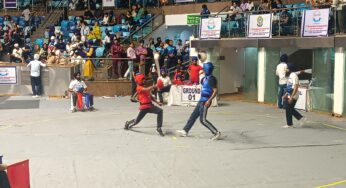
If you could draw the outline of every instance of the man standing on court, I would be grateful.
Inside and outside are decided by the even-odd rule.
[[[182,135],[180,136],[186,137],[197,119],[199,116],[201,124],[203,125],[210,130],[213,135],[212,140],[216,140],[220,138],[221,136],[221,132],[216,129],[206,118],[208,110],[212,102],[212,101],[216,96],[218,91],[217,86],[217,80],[212,74],[214,68],[213,63],[209,62],[203,64],[203,69],[205,73],[205,77],[202,78],[201,83],[202,86],[201,97],[197,105],[191,115],[187,123],[183,129],[183,130],[176,131]]]
[[[31,68],[30,72],[31,82],[32,87],[33,95],[34,98],[38,98],[41,93],[42,86],[41,81],[41,74],[40,76],[41,69],[40,71],[41,66],[44,67],[46,67],[46,64],[44,64],[40,61],[39,60],[40,57],[39,54],[35,54],[34,56],[34,60],[29,62],[30,63],[26,66]]]
[[[278,108],[281,109],[283,108],[283,104],[282,97],[284,95],[287,83],[286,73],[288,57],[287,54],[282,54],[280,58],[280,62],[277,66],[276,70],[276,74],[279,78],[279,84],[278,101]]]

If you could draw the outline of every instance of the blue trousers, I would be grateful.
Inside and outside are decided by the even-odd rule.
[[[188,133],[194,124],[197,118],[199,117],[200,119],[201,124],[205,126],[207,128],[215,135],[218,131],[213,125],[212,123],[211,123],[206,119],[208,108],[204,106],[204,103],[206,102],[198,102],[198,103],[191,115],[187,123],[183,129]]]
[[[285,93],[286,88],[286,84],[282,84],[284,85],[279,85],[278,100],[278,108],[282,109],[284,107],[282,99],[282,97]]]

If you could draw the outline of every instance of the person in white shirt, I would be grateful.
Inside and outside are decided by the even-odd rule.
[[[14,43],[14,48],[11,55],[10,56],[10,63],[13,62],[19,63],[24,62],[22,55],[22,51],[23,52],[21,48],[19,48],[19,44],[17,42],[15,45]]]
[[[29,67],[30,67],[30,74],[32,89],[33,93],[33,97],[35,98],[39,97],[40,94],[41,96],[41,76],[40,71],[41,73],[41,67],[46,67],[46,64],[44,64],[40,61],[39,60],[40,56],[39,54],[35,54],[34,56],[34,60],[29,62],[30,63],[26,66]]]
[[[163,98],[162,93],[167,92],[169,92],[172,84],[170,79],[168,75],[167,77],[166,71],[165,69],[161,69],[161,75],[162,76],[158,77],[157,83],[158,89],[158,94],[160,103],[163,103]]]
[[[87,38],[88,34],[89,36],[90,30],[90,29],[88,25],[86,25],[86,22],[82,21],[81,24],[81,31],[80,29],[81,35],[81,41],[85,42]]]
[[[277,65],[276,70],[276,74],[279,78],[279,85],[278,100],[278,104],[277,104],[279,109],[282,109],[283,107],[282,97],[284,94],[286,87],[287,82],[286,73],[288,57],[287,54],[282,54],[280,58],[280,63]]]
[[[133,73],[132,75],[133,69],[133,60],[136,59],[136,52],[134,48],[135,46],[133,42],[131,42],[131,43],[127,50],[127,57],[131,59],[131,60],[128,61],[128,68],[124,75],[124,78],[127,78],[129,75],[129,79],[132,80]]]
[[[105,14],[102,21],[102,25],[107,26],[108,26],[109,22],[109,18],[108,13],[105,13]]]
[[[27,5],[26,8],[22,13],[22,14],[24,17],[25,25],[28,26],[29,24],[31,12],[30,11],[29,5]]]
[[[87,98],[86,101],[89,101],[87,105],[86,103],[85,105],[89,111],[94,109],[93,104],[94,104],[93,99],[93,95],[89,93],[85,92],[87,91],[87,86],[83,80],[81,80],[81,74],[80,72],[76,72],[73,76],[74,76],[74,80],[71,81],[69,85],[69,91],[71,94],[73,102],[73,106],[71,108],[71,112],[75,112],[76,111],[77,99],[77,93],[81,93]]]
[[[293,126],[292,116],[293,116],[298,120],[304,121],[305,118],[295,109],[295,105],[299,97],[298,89],[299,85],[299,79],[296,73],[293,72],[294,67],[293,64],[289,63],[290,64],[287,64],[286,74],[287,80],[286,92],[283,97],[283,100],[285,105],[286,113],[286,119],[287,125],[283,126],[285,128],[292,128]]]

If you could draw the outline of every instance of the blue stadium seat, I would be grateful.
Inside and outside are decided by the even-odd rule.
[[[16,23],[18,23],[19,19],[17,16],[12,16],[11,19]]]
[[[120,31],[121,30],[121,26],[119,25],[114,25],[113,28],[113,32],[115,32],[115,33]]]
[[[68,16],[69,21],[75,22],[74,21],[76,20],[76,16]]]
[[[103,47],[98,47],[96,50],[96,54],[95,52],[96,56],[97,57],[103,57],[104,55],[105,48]]]
[[[63,28],[67,28],[69,25],[69,21],[67,20],[63,20],[61,23],[61,27]]]
[[[122,37],[128,37],[130,34],[130,32],[122,32]]]
[[[104,33],[106,31],[107,27],[100,27],[101,32]]]

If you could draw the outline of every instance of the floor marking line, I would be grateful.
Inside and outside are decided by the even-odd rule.
[[[334,125],[323,123],[321,124],[324,125],[328,127],[337,129],[341,130],[346,131],[346,128],[339,127]]]
[[[315,188],[324,188],[333,186],[341,184],[346,183],[346,180],[341,180],[343,181],[339,181],[324,185],[320,186],[316,186]]]

